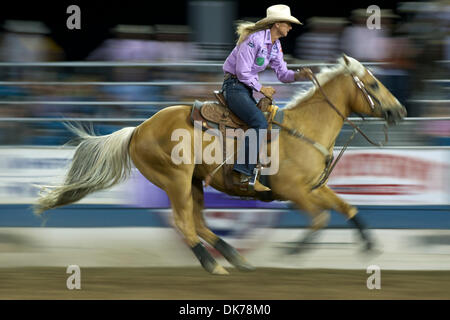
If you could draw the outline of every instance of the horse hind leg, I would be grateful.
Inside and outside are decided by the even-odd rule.
[[[169,198],[171,204],[174,227],[181,235],[186,243],[191,249],[205,270],[213,274],[229,274],[223,267],[219,265],[202,244],[197,235],[194,220],[193,209],[194,205],[191,182],[193,170],[187,166],[174,168],[164,168],[165,171],[156,169],[147,164],[151,161],[143,161],[138,156],[133,159],[136,166],[143,175],[150,181],[154,183],[166,192]]]
[[[161,126],[156,126],[154,129],[143,126],[140,133],[138,132],[131,141],[129,149],[132,160],[136,167],[145,177],[148,180],[162,189],[166,192],[170,200],[173,214],[173,220],[175,227],[181,234],[186,242],[202,265],[204,269],[213,274],[229,274],[221,265],[220,266],[204,247],[196,233],[193,212],[192,183],[192,178],[195,166],[192,162],[176,165],[167,161],[171,158],[171,151],[167,144],[158,144],[158,141],[164,141],[164,131],[160,132],[165,125]]]
[[[203,245],[197,235],[193,213],[193,199],[190,182],[190,178],[182,179],[178,175],[178,179],[172,179],[173,182],[170,187],[166,188],[166,191],[171,202],[174,216],[174,222],[176,227],[184,237],[186,242],[202,265],[205,270],[213,274],[220,275],[229,274],[210,254]],[[189,183],[183,183],[183,181],[189,181]]]
[[[198,235],[204,240],[218,251],[229,262],[239,270],[242,271],[252,271],[256,269],[232,246],[212,232],[210,228],[208,228],[203,215],[204,203],[204,194],[202,181],[194,178],[192,181],[193,213],[194,213],[195,227]]]

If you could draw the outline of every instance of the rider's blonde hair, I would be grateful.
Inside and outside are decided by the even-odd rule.
[[[258,31],[263,30],[270,28],[273,24],[274,23],[268,24],[258,24],[251,22],[243,21],[239,21],[236,28],[236,32],[239,37],[237,41],[237,45],[241,44],[242,42],[246,40],[248,36]]]

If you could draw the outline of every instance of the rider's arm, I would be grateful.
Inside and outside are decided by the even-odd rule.
[[[278,47],[278,51],[275,57],[270,61],[270,65],[273,70],[274,70],[276,74],[278,79],[282,82],[287,83],[296,81],[295,80],[295,72],[287,68],[287,64],[284,60],[280,42],[278,40],[274,45],[276,44]]]
[[[256,91],[260,92],[262,85],[259,83],[258,78],[256,73],[252,73],[252,66],[255,60],[256,55],[259,49],[258,44],[253,41],[253,37],[250,36],[239,46],[237,54],[236,67],[236,75],[240,82],[242,82]]]

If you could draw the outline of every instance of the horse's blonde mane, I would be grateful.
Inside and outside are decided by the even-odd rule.
[[[365,68],[360,62],[353,58],[345,56],[349,62],[348,66],[346,63],[344,57],[339,58],[336,66],[332,67],[328,67],[322,68],[318,74],[316,74],[316,77],[320,84],[320,85],[324,85],[331,80],[337,76],[344,73],[355,73],[359,78],[363,76],[365,72]],[[318,87],[314,86],[307,90],[303,90],[296,94],[292,99],[285,107],[284,109],[290,109],[298,105],[313,96]]]

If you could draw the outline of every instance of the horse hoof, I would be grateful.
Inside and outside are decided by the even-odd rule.
[[[376,247],[375,247],[373,243],[366,243],[363,249],[363,253],[364,253],[371,256],[376,256],[381,254],[382,252],[381,250]]]
[[[235,266],[239,271],[248,272],[255,271],[256,269],[255,267],[248,263],[245,259],[240,259],[243,261],[239,261],[241,262],[235,264]]]
[[[348,213],[349,219],[352,219],[358,212],[357,208],[356,207],[352,207],[349,211]]]
[[[214,268],[211,273],[215,275],[228,275],[229,273],[225,268],[220,265],[217,264]]]
[[[363,254],[369,257],[374,257],[379,255],[383,253],[382,252],[373,242],[366,242],[361,249],[362,254]]]
[[[302,245],[298,244],[295,245],[287,248],[285,248],[285,253],[288,255],[293,255],[301,253],[305,249]]]
[[[247,272],[251,272],[256,270],[256,267],[253,266],[249,264],[244,264],[246,265],[240,265],[236,267],[239,271]]]
[[[242,256],[240,254],[237,250],[227,243],[222,239],[219,239],[214,246],[214,248],[220,252],[226,259],[229,263],[235,267],[240,271],[254,271],[256,268],[249,264],[246,259]]]

